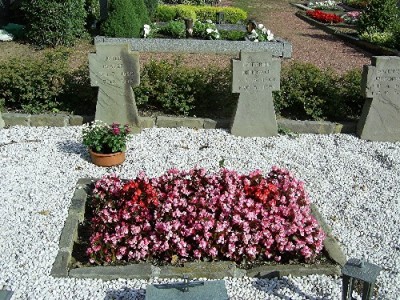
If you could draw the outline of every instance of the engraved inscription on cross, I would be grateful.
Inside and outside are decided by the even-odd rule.
[[[231,133],[235,135],[252,137],[261,136],[270,136],[277,135],[277,126],[275,112],[273,104],[272,92],[280,90],[280,72],[281,66],[280,59],[272,58],[272,54],[268,52],[240,52],[240,60],[232,60],[233,75],[232,88],[232,93],[240,93],[237,107],[231,129]]]
[[[103,121],[110,124],[114,122],[133,125],[139,128],[139,118],[134,95],[132,88],[138,86],[140,82],[139,63],[139,53],[130,51],[129,45],[109,45],[96,45],[96,53],[89,54],[89,63],[91,86],[99,87],[95,119]]]
[[[362,85],[362,90],[366,99],[357,128],[358,135],[363,139],[378,141],[400,141],[400,57],[383,56],[381,57],[372,57],[372,66],[364,66]]]

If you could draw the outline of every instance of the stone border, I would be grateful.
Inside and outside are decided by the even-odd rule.
[[[59,240],[59,250],[54,263],[50,274],[55,277],[94,278],[105,280],[111,280],[120,278],[133,279],[148,279],[156,277],[161,278],[181,278],[185,275],[189,275],[192,278],[200,278],[221,279],[225,277],[242,277],[247,276],[251,277],[268,278],[287,275],[300,276],[315,274],[336,275],[340,275],[341,267],[346,263],[346,258],[340,248],[339,244],[333,236],[330,229],[323,219],[314,205],[311,205],[312,213],[325,232],[327,236],[324,242],[325,251],[330,258],[332,262],[325,264],[313,264],[260,266],[249,270],[244,270],[236,267],[235,263],[227,261],[215,262],[193,262],[185,263],[183,267],[165,266],[154,266],[149,263],[141,263],[124,266],[102,266],[86,267],[71,269],[69,267],[73,260],[72,255],[74,243],[78,237],[78,226],[84,219],[85,207],[90,185],[97,179],[91,178],[84,178],[78,180],[74,194],[71,201],[67,218]]]
[[[15,113],[2,113],[5,126],[52,126],[56,127],[73,126],[79,126],[94,120],[94,116],[87,116],[60,114],[48,114],[34,115]],[[219,128],[230,129],[231,119],[215,119],[203,118],[181,117],[159,116],[157,117],[140,117],[140,124],[141,128],[163,127],[169,128],[186,127],[200,129],[215,129]],[[330,134],[341,133],[356,133],[357,122],[347,122],[337,123],[325,121],[302,121],[286,119],[277,119],[278,127],[286,129],[294,133]]]
[[[247,41],[208,40],[186,39],[165,39],[153,38],[149,39],[139,38],[113,38],[101,36],[95,36],[94,41],[95,45],[102,44],[111,44],[115,45],[122,44],[130,44],[132,52],[133,51],[158,53],[160,52],[177,53],[210,53],[232,55],[238,55],[240,51],[245,52],[250,52],[269,51],[276,57],[291,58],[292,52],[292,46],[290,42],[276,37],[274,41],[258,43]]]

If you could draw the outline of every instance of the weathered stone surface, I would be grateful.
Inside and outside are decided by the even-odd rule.
[[[156,122],[157,127],[163,127],[172,128],[181,127],[198,128],[203,128],[203,126],[204,120],[199,118],[192,118],[174,117],[158,116]]]
[[[68,116],[63,114],[57,114],[53,115],[47,114],[41,114],[37,115],[32,115],[30,118],[30,125],[35,127],[44,126],[63,127],[68,126],[69,123]]]
[[[233,71],[232,93],[240,93],[236,111],[231,128],[231,133],[238,136],[251,137],[264,137],[277,135],[278,131],[272,95],[272,91],[276,91],[280,89],[280,71],[281,67],[279,59],[272,58],[271,52],[241,52],[240,56],[240,60],[232,60]]]
[[[71,254],[69,251],[65,250],[59,250],[54,263],[53,264],[52,269],[50,273],[51,276],[58,277],[67,277],[68,275],[68,265],[70,264],[71,258]]]
[[[210,119],[206,118],[205,120],[204,118],[203,128],[206,129],[213,129],[217,128],[217,121],[215,120]]]
[[[91,86],[95,86],[99,87],[95,119],[111,124],[115,122],[122,124],[129,124],[139,128],[140,121],[132,88],[138,86],[140,82],[139,59],[139,52],[131,52],[128,45],[112,45],[98,44],[96,47],[96,53],[89,54],[89,63]]]
[[[77,239],[78,231],[78,226],[79,222],[77,216],[74,211],[70,210],[62,231],[59,242],[59,246],[60,250],[64,250],[69,252],[72,253],[72,251],[74,243]]]
[[[14,113],[4,113],[3,115],[3,119],[5,123],[6,126],[30,126],[30,119],[31,115],[26,114]]]
[[[151,117],[141,117],[140,120],[140,127],[143,128],[151,128],[155,126],[155,119]]]
[[[301,265],[297,264],[295,265],[288,265],[262,266],[253,268],[247,271],[247,276],[250,277],[269,278],[285,276],[291,275],[294,276],[305,276],[314,274],[323,275],[340,275],[340,270],[341,270],[339,265]]]
[[[235,263],[223,261],[209,263],[207,262],[195,262],[185,263],[183,267],[164,266],[160,267],[158,277],[163,278],[182,278],[184,274],[192,278],[206,278],[217,279],[227,277],[233,277],[236,269]]]
[[[274,57],[279,57],[290,58],[292,53],[292,46],[290,42],[277,38],[272,42],[255,43],[250,41],[238,41],[216,40],[177,39],[154,39],[132,38],[113,38],[98,36],[94,38],[95,45],[104,44],[120,45],[123,44],[130,44],[132,51],[147,52],[190,53],[210,53],[236,55],[241,51],[252,52],[271,52]]]
[[[361,139],[376,141],[400,141],[400,57],[388,56],[380,56],[378,57],[372,57],[372,66],[364,66],[362,86],[362,89],[366,98],[361,117],[357,127],[357,132]]]
[[[84,124],[84,117],[82,116],[77,115],[73,115],[69,117],[69,125],[72,126],[79,126],[83,124]]]
[[[278,125],[288,129],[293,132],[298,133],[304,133],[325,134],[331,134],[343,132],[344,128],[344,124],[322,121],[302,121],[287,119],[278,119],[277,121]],[[347,130],[349,130],[350,127],[346,127]]]
[[[104,266],[88,267],[72,269],[68,272],[71,277],[84,278],[95,278],[105,280],[112,280],[120,278],[133,279],[151,279],[152,269],[151,264],[145,263],[140,263],[136,264],[132,264],[124,266]]]
[[[5,125],[5,123],[2,117],[1,110],[0,113],[0,128],[3,128]]]
[[[223,280],[219,280],[217,281],[206,281],[201,285],[192,286],[187,289],[189,290],[185,292],[178,288],[172,288],[167,285],[149,285],[146,290],[146,300],[161,300],[159,299],[168,300],[202,300],[206,299],[213,300],[227,300],[228,298],[227,291]]]

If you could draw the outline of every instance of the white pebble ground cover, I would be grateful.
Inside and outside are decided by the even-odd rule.
[[[81,143],[81,127],[48,128],[12,127],[0,131],[0,288],[14,290],[13,299],[144,299],[146,284],[165,282],[169,280],[121,280],[107,281],[86,279],[54,278],[49,275],[58,250],[58,243],[77,180],[86,177],[99,177],[109,172],[115,172],[124,178],[134,178],[142,169],[150,176],[159,176],[170,168],[189,169],[195,166],[205,167],[211,171],[218,171],[221,159],[227,168],[245,173],[255,169],[260,169],[267,173],[273,165],[287,168],[305,182],[306,189],[338,239],[347,257],[363,258],[383,268],[377,280],[379,291],[377,299],[400,299],[400,143],[368,142],[351,135],[314,135],[282,136],[267,138],[245,138],[235,137],[222,130],[204,130],[156,128],[144,130],[128,143],[127,159],[123,165],[111,168],[100,168],[91,164],[87,151]],[[314,276],[265,280],[250,278],[225,278],[229,299],[341,299],[341,277]]]

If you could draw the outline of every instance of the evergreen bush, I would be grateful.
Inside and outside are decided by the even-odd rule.
[[[157,9],[159,0],[145,0],[145,4],[148,12],[148,14],[150,18],[153,18]]]
[[[397,0],[371,0],[361,15],[358,22],[358,31],[360,34],[366,32],[372,33],[372,31],[378,32],[382,32],[391,31],[396,25],[400,21],[399,16],[399,9],[397,5]]]
[[[114,0],[110,2],[108,16],[107,20],[102,24],[101,29],[102,33],[107,36],[112,37],[125,37],[129,38],[134,37],[140,37],[140,33],[143,27],[143,25],[150,22],[148,15],[147,9],[144,4],[143,0]]]
[[[23,0],[21,7],[26,19],[26,34],[29,41],[38,46],[42,47],[46,46],[71,45],[75,42],[76,38],[82,37],[86,33],[85,28],[86,13],[85,8],[85,0],[66,0],[62,1],[50,0],[37,0],[33,1],[29,0]]]

